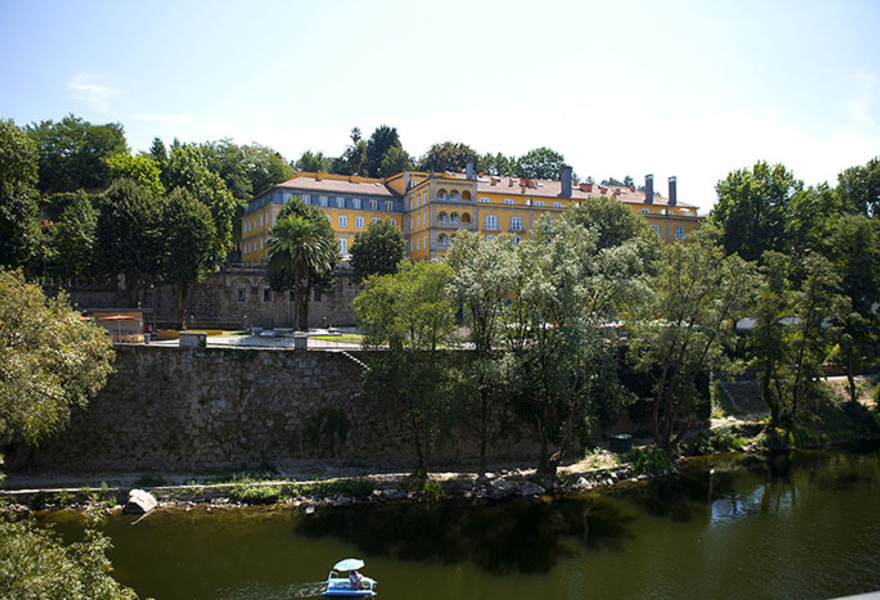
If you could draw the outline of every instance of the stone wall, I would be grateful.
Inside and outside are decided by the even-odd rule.
[[[216,273],[209,275],[205,281],[193,286],[189,296],[187,312],[196,327],[237,329],[252,326],[259,326],[264,328],[287,327],[290,319],[290,309],[286,292],[270,291],[265,267],[236,267],[226,266]],[[355,318],[350,306],[359,289],[351,280],[351,271],[342,269],[337,272],[336,286],[331,293],[312,298],[309,308],[309,327],[354,326]],[[104,286],[89,282],[62,280],[47,280],[45,287],[50,294],[63,287],[69,292],[74,305],[81,309],[96,308],[124,308],[132,304],[125,292],[124,281]],[[162,326],[176,323],[176,304],[173,287],[166,285],[159,285],[145,290],[139,301],[142,306],[153,310],[156,321]]]
[[[380,405],[357,397],[362,366],[349,355],[341,352],[223,349],[196,350],[151,346],[117,346],[116,370],[102,391],[85,410],[75,410],[68,430],[44,442],[37,450],[13,449],[6,458],[9,470],[32,468],[71,473],[101,470],[134,472],[155,470],[262,469],[302,460],[405,461],[415,458],[408,432],[399,415]],[[477,459],[477,445],[472,433],[462,431],[450,436],[432,452],[431,461],[447,463]],[[532,449],[520,456],[535,456]],[[504,452],[518,451],[512,446]]]

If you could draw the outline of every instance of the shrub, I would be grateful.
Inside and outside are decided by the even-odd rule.
[[[643,448],[636,448],[626,455],[626,461],[632,464],[633,471],[638,475],[644,475],[655,476],[666,475],[672,472],[674,467],[672,456],[667,452],[657,447],[645,447]]]
[[[255,505],[266,505],[278,503],[281,499],[281,487],[274,485],[260,485],[238,484],[233,487],[229,493],[230,499],[240,504]]]

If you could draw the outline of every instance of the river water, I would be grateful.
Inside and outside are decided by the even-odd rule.
[[[223,599],[229,600],[319,597],[321,580],[335,561],[350,556],[366,559],[364,573],[378,580],[380,599],[563,599],[604,598],[822,599],[880,590],[880,450],[859,452],[806,452],[769,459],[723,456],[691,461],[677,481],[632,485],[609,494],[550,502],[509,502],[489,505],[449,502],[432,505],[391,504],[320,509],[308,517],[288,508],[227,510],[159,510],[134,525],[135,518],[119,515],[106,520],[102,530],[113,539],[114,576],[144,596],[165,600]],[[47,516],[68,539],[75,539],[82,526],[76,514],[62,511]]]

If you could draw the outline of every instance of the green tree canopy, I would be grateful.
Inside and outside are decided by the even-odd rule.
[[[176,188],[169,196],[163,205],[159,231],[164,246],[162,255],[161,276],[164,281],[174,285],[176,294],[178,325],[180,329],[187,329],[186,310],[189,291],[192,285],[203,280],[213,263],[214,222],[208,208],[182,188]]]
[[[172,147],[167,167],[164,173],[166,190],[178,187],[185,189],[210,210],[214,221],[215,235],[213,246],[214,263],[222,262],[232,247],[234,240],[234,224],[239,220],[244,208],[244,202],[235,199],[220,176],[209,169],[207,160],[201,149],[195,145],[177,144]]]
[[[396,149],[398,153],[403,151],[396,128],[390,127],[386,125],[381,125],[375,129],[366,146],[366,159],[365,172],[367,176],[383,178],[395,174],[383,170],[383,162],[386,156],[392,149]]]
[[[0,119],[0,265],[18,266],[23,265],[35,254],[40,238],[38,219],[38,196],[36,190],[38,167],[38,155],[36,146],[30,137],[15,125],[13,121]]]
[[[164,251],[160,228],[162,212],[162,202],[144,189],[129,180],[122,179],[114,183],[108,190],[102,203],[96,229],[96,265],[100,273],[108,277],[113,277],[123,272],[130,304],[135,305],[142,285],[145,281],[156,280],[161,272]]]
[[[353,280],[357,283],[364,281],[368,276],[376,274],[391,274],[397,271],[398,265],[406,256],[406,243],[403,233],[396,224],[386,221],[372,222],[365,232],[358,233],[350,249]]]
[[[803,184],[780,164],[770,165],[761,160],[751,169],[742,169],[732,172],[716,185],[718,200],[709,220],[721,229],[723,249],[729,254],[736,253],[746,261],[759,261],[766,249],[786,253],[791,249],[786,232],[786,225],[790,217],[792,196],[803,190]]]
[[[559,177],[561,167],[566,163],[563,155],[547,147],[543,147],[531,150],[517,160],[517,174],[522,177],[557,180]]]
[[[438,351],[440,346],[448,341],[455,326],[454,305],[448,291],[452,269],[444,263],[402,261],[396,274],[373,276],[367,279],[365,288],[352,303],[360,327],[365,333],[364,344],[366,348],[384,350],[370,353],[368,358],[370,369],[364,372],[363,393],[368,397],[398,409],[409,426],[418,461],[416,474],[423,475],[427,472],[427,456],[432,440],[444,423],[449,407],[447,362]]]
[[[296,169],[300,171],[309,172],[329,172],[328,159],[324,157],[323,152],[318,152],[314,153],[310,150],[306,150],[296,162]]]
[[[68,278],[89,278],[96,274],[95,262],[96,234],[99,212],[93,205],[91,197],[83,191],[71,193],[55,225],[53,240],[53,262],[50,267],[51,273]]]
[[[53,193],[84,189],[88,191],[103,191],[111,182],[110,171],[107,161],[112,156],[128,152],[123,126],[118,123],[95,125],[73,115],[68,115],[58,122],[47,120],[28,126],[27,130],[36,142],[39,155],[39,189],[43,192]]]
[[[108,176],[111,181],[122,178],[130,179],[156,196],[162,196],[166,192],[161,180],[161,166],[149,155],[144,154],[133,156],[127,152],[123,152],[107,158]]]
[[[468,160],[472,159],[476,162],[478,155],[473,149],[462,143],[455,143],[447,141],[439,144],[435,144],[431,146],[424,156],[419,159],[417,166],[418,170],[425,171],[443,172],[445,171],[458,172],[466,170]]]
[[[633,303],[626,320],[629,333],[629,359],[639,371],[646,373],[653,381],[653,422],[655,441],[667,450],[692,427],[700,410],[708,406],[707,388],[699,383],[710,370],[725,368],[729,363],[725,350],[732,347],[735,337],[733,324],[749,308],[756,282],[753,266],[736,255],[725,256],[722,248],[716,244],[717,233],[711,228],[704,228],[700,233],[681,242],[664,247],[659,272],[652,283],[655,293],[650,301]]]
[[[0,270],[0,442],[7,443],[13,439],[20,439],[30,444],[36,444],[45,437],[61,429],[67,424],[72,406],[84,407],[92,396],[104,386],[114,356],[111,342],[102,329],[81,319],[80,313],[71,309],[64,294],[48,300],[40,288],[26,282],[20,272]]]
[[[106,554],[112,546],[110,539],[95,530],[87,531],[84,541],[64,546],[59,535],[51,530],[40,527],[32,521],[12,521],[5,517],[0,520],[0,591],[4,598],[14,598],[18,600],[39,600],[51,598],[64,598],[70,600],[138,600],[134,591],[116,582],[111,576],[112,566]]]
[[[865,166],[855,166],[848,169],[839,174],[836,191],[843,205],[851,212],[874,218],[880,213],[880,157],[875,157],[868,161]]]

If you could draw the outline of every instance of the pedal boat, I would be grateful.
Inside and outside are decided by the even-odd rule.
[[[349,572],[364,568],[364,560],[350,558],[337,562],[329,573],[325,590],[322,594],[323,597],[356,598],[373,597],[377,595],[376,588],[377,582],[371,578],[362,576],[360,588],[354,588],[349,579]]]

